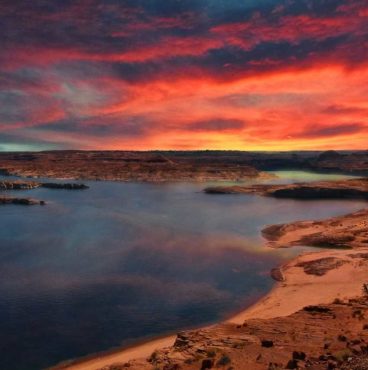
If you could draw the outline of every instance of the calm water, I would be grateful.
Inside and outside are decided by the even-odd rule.
[[[269,270],[299,251],[295,249],[274,251],[263,247],[259,232],[264,225],[308,218],[323,218],[364,208],[364,202],[346,201],[316,201],[308,202],[267,198],[243,195],[211,196],[200,192],[207,184],[190,184],[186,183],[161,185],[129,183],[89,182],[91,189],[84,191],[72,191],[41,189],[16,193],[49,201],[46,207],[3,206],[0,210],[0,370],[39,370],[63,360],[103,350],[149,336],[207,323],[224,318],[252,303],[271,288],[273,283],[269,276]],[[279,181],[330,179],[332,175],[317,175],[300,172],[283,172]]]

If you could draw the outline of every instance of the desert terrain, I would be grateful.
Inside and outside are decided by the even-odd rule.
[[[0,172],[4,174],[32,177],[44,177],[68,179],[135,181],[150,181],[154,182],[171,181],[216,181],[221,180],[236,181],[260,177],[264,175],[262,171],[271,170],[290,169],[357,174],[368,174],[368,151],[344,152],[338,153],[334,151],[320,152],[255,152],[233,151],[163,151],[143,152],[121,151],[46,151],[48,152],[0,153]]]

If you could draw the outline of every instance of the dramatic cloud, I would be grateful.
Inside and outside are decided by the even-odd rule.
[[[346,123],[348,124],[334,125],[329,125],[331,126],[312,128],[301,134],[301,136],[309,138],[329,137],[354,134],[365,130],[367,127],[359,123]]]
[[[368,7],[365,0],[269,0],[245,1],[189,0],[173,1],[151,0],[17,0],[3,0],[0,4],[1,43],[0,64],[0,149],[7,150],[24,148],[169,149],[260,149],[283,150],[292,149],[365,148],[368,134]]]
[[[218,132],[224,131],[228,131],[235,130],[235,131],[244,127],[244,122],[240,120],[236,119],[223,119],[220,118],[216,119],[212,119],[200,121],[191,122],[188,126],[184,128],[194,131],[220,131]]]

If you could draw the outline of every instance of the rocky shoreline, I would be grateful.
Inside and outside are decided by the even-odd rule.
[[[7,197],[1,196],[0,199],[0,205],[14,204],[15,205],[44,205],[47,203],[44,201],[31,198],[25,198],[11,197]]]
[[[267,227],[262,230],[262,234],[268,242],[268,246],[275,248],[282,248],[294,246],[308,246],[338,248],[361,248],[368,247],[368,208],[354,213],[338,217],[317,221],[299,221],[285,224],[273,225]]]
[[[247,186],[225,186],[209,187],[204,189],[204,192],[208,194],[250,194],[280,198],[286,198],[303,200],[334,199],[364,199],[368,200],[368,178],[357,178],[359,179],[354,179],[335,181],[324,181],[305,183],[283,184],[259,184]]]
[[[60,183],[40,182],[28,181],[16,180],[14,181],[0,181],[0,190],[29,190],[38,188],[43,187],[43,188],[56,189],[78,190],[82,190],[90,188],[86,184],[72,183]]]
[[[11,191],[30,190],[40,188],[56,189],[75,190],[82,190],[90,188],[86,184],[70,183],[58,183],[40,182],[17,180],[12,181],[0,181],[0,191]],[[14,205],[44,205],[47,203],[43,200],[41,200],[30,198],[17,197],[5,196],[0,196],[0,205],[7,205],[11,204]]]

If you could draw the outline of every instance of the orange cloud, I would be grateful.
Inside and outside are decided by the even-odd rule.
[[[243,8],[237,13],[226,8],[222,13],[206,8],[194,9],[187,4],[176,4],[173,8],[127,7],[118,2],[101,3],[97,0],[78,1],[73,4],[39,9],[37,4],[19,5],[6,0],[0,7],[0,17],[4,25],[4,45],[0,58],[0,131],[22,139],[42,143],[61,143],[67,147],[106,149],[237,149],[260,150],[365,148],[368,131],[366,118],[368,110],[367,5],[361,0],[342,1],[334,6],[311,0],[310,7],[285,1],[277,6]]]

